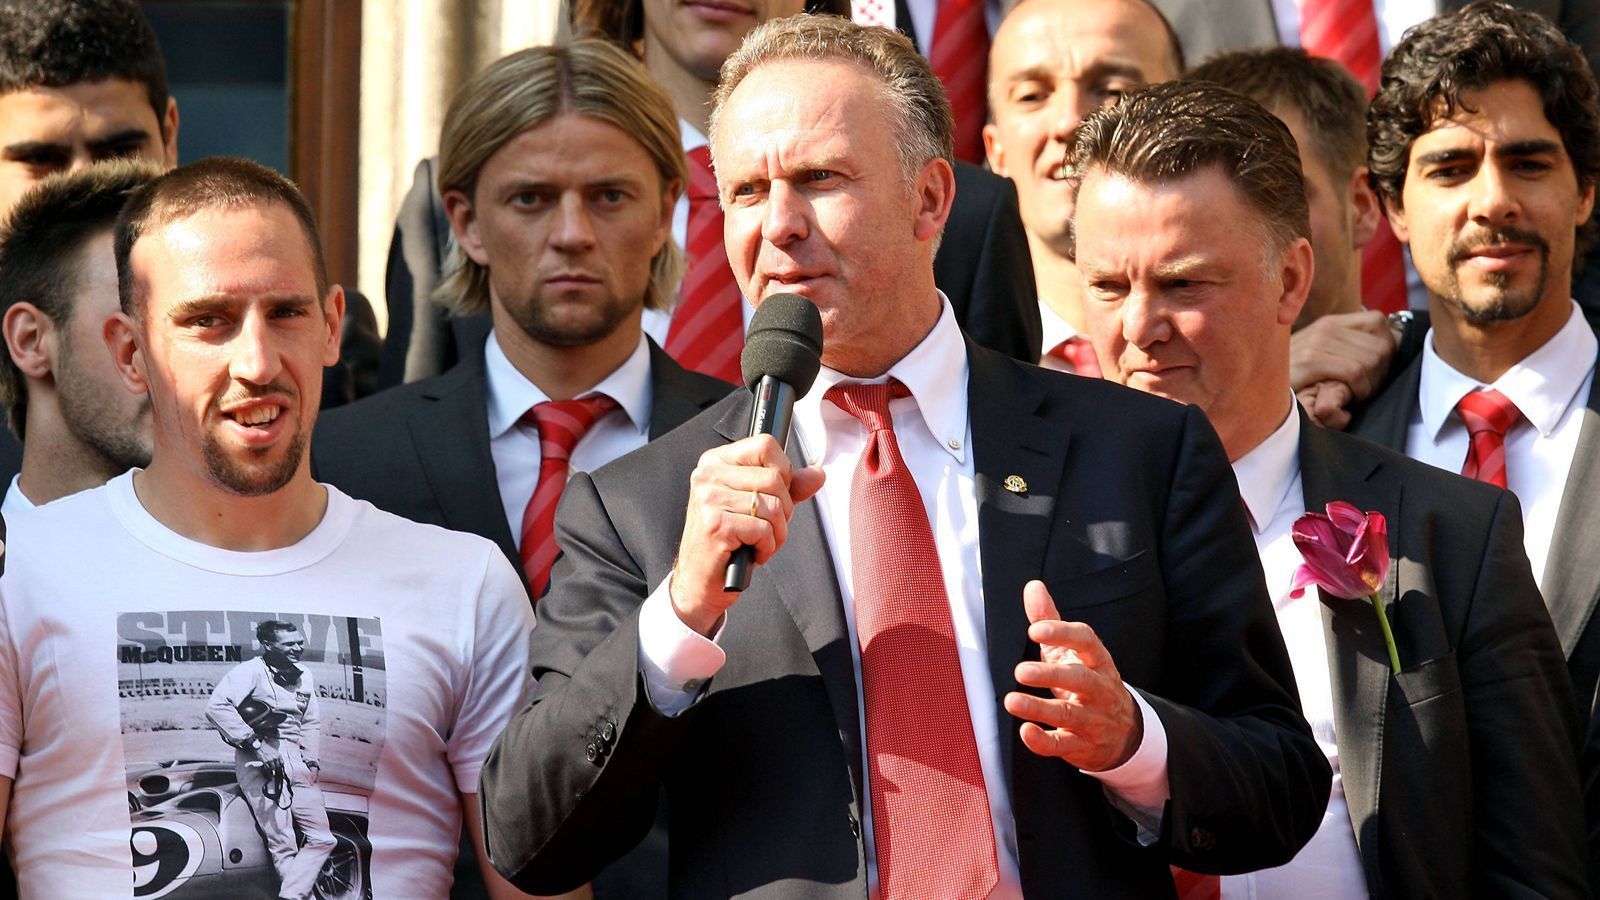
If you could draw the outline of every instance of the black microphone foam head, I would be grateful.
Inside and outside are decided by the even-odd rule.
[[[769,375],[793,388],[797,396],[804,396],[812,385],[819,370],[823,341],[823,332],[819,311],[810,301],[796,294],[783,293],[769,296],[762,300],[752,316],[741,358],[742,375],[747,387],[753,390],[763,377]]]

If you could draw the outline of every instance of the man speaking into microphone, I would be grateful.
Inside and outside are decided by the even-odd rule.
[[[932,257],[953,196],[950,107],[934,75],[904,36],[825,17],[796,17],[759,26],[724,66],[711,129],[729,260],[747,298],[797,293],[819,309],[825,339],[816,383],[795,403],[788,454],[771,435],[750,436],[752,395],[740,391],[651,445],[568,485],[556,526],[562,552],[529,649],[538,691],[498,741],[483,771],[483,799],[491,861],[523,890],[550,894],[578,885],[644,835],[665,786],[674,897],[863,897],[1166,896],[1172,892],[1168,864],[1210,873],[1244,871],[1286,862],[1316,829],[1328,791],[1328,766],[1303,720],[1234,481],[1218,439],[1199,412],[1100,382],[1023,366],[966,341],[932,278]],[[730,556],[753,546],[755,570],[747,590],[724,590]]]

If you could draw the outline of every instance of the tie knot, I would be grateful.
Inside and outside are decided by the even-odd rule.
[[[1490,389],[1467,394],[1457,403],[1457,410],[1470,435],[1488,432],[1502,437],[1523,416],[1513,402],[1498,391]]]
[[[1100,377],[1101,371],[1094,348],[1087,338],[1080,334],[1071,337],[1059,343],[1049,351],[1050,355],[1071,365],[1077,374],[1089,377]]]
[[[687,192],[690,200],[715,200],[718,196],[717,188],[708,146],[700,146],[686,153],[689,183]]]
[[[897,380],[891,379],[884,383],[853,383],[836,385],[828,389],[824,397],[862,422],[869,432],[894,429],[888,403],[892,400],[910,396],[909,388]]]
[[[619,407],[618,402],[602,393],[586,397],[560,401],[548,401],[535,404],[523,418],[523,422],[533,424],[538,429],[543,457],[568,461],[577,442],[600,418]]]

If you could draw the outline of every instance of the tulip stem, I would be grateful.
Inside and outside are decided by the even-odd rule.
[[[1393,673],[1398,674],[1402,671],[1394,638],[1387,617],[1384,604],[1379,593],[1373,593],[1370,598],[1375,609]]]

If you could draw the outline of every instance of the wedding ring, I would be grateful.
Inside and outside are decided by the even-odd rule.
[[[750,511],[749,514],[752,518],[759,517],[759,510],[761,494],[759,491],[752,491]]]

